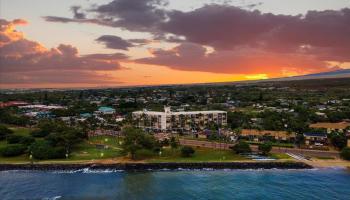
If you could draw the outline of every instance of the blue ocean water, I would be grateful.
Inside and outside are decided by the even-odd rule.
[[[343,169],[319,169],[315,170],[218,170],[164,171],[132,172],[92,171],[86,170],[71,172],[51,172],[29,171],[4,171],[0,172],[0,200],[31,199],[46,199],[93,200],[124,199],[128,200],[137,199],[147,200],[168,199],[181,199],[185,200],[194,199],[258,199],[271,200],[289,199],[293,200],[302,199],[320,199],[324,200],[333,199],[350,200],[350,171]]]

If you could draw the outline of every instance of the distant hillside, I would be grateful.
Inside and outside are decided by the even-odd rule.
[[[304,75],[304,77],[312,77],[327,76],[350,76],[350,69],[342,69],[344,70],[339,70],[327,72],[312,74]]]
[[[328,78],[345,78],[349,77],[350,79],[350,69],[342,69],[344,70],[339,70],[326,72],[311,74],[304,75],[300,76],[288,77],[284,78],[270,79],[273,80],[281,81],[288,80],[301,80],[312,79],[316,79],[323,78],[321,79]]]

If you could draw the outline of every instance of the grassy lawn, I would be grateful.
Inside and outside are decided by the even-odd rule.
[[[118,143],[122,141],[122,139],[120,138],[118,138],[110,136],[93,136],[95,137],[90,137],[88,141],[95,144],[100,144],[107,145],[113,147],[120,148],[120,143]]]
[[[118,157],[123,156],[122,150],[119,146],[115,145],[110,145],[109,144],[107,148],[97,148],[95,144],[91,144],[86,141],[76,147],[70,155],[70,158],[67,160],[87,160],[102,159]]]
[[[109,136],[95,136],[83,142],[74,148],[70,155],[68,159],[60,159],[40,161],[36,161],[34,162],[47,163],[56,163],[64,162],[64,163],[89,161],[92,160],[105,159],[116,158],[126,156],[122,151],[120,143],[122,139]],[[163,149],[161,155],[156,155],[143,161],[148,162],[216,162],[229,162],[234,161],[249,160],[249,159],[239,155],[235,154],[230,150],[224,150],[204,148],[195,148],[195,154],[191,157],[185,158],[181,156],[180,148],[173,150],[168,147]],[[0,163],[17,163],[30,162],[29,156],[26,154],[20,156],[7,158],[5,157],[0,157]],[[277,159],[286,159],[291,158],[285,154],[271,154],[271,157]],[[29,134],[29,130],[19,128],[15,130],[19,134]],[[5,145],[6,145],[6,141],[0,141],[0,148]],[[105,144],[105,147],[101,146]]]
[[[12,134],[26,136],[30,135],[30,133],[32,129],[23,127],[8,127],[13,131],[15,132]]]
[[[270,157],[276,159],[290,159],[292,158],[288,155],[283,153],[271,153]]]
[[[168,148],[164,149],[161,156],[159,156],[146,160],[148,162],[226,162],[243,160],[247,160],[247,159],[239,155],[235,154],[231,151],[227,150],[221,150],[215,149],[217,150],[206,148],[195,148],[195,154],[191,157],[186,158],[182,157],[181,156],[180,149],[174,150],[172,150]]]
[[[35,162],[61,162],[84,161],[100,159],[104,159],[124,156],[120,147],[119,140],[114,137],[106,136],[99,136],[91,138],[90,140],[83,142],[74,148],[68,159],[60,159],[40,161]],[[0,163],[15,163],[30,162],[29,156],[26,154],[22,154],[24,155],[13,157],[4,157],[0,156]],[[29,134],[30,130],[28,130],[21,128],[17,128],[19,129],[15,129],[16,134]],[[107,148],[97,148],[95,144],[102,144],[107,146]],[[0,142],[0,148],[7,144],[6,140]]]

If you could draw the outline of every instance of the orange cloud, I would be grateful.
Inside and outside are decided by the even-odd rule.
[[[100,71],[111,71],[121,69],[118,59],[124,59],[128,57],[120,53],[114,54],[95,54],[80,56],[77,48],[70,45],[62,44],[55,48],[48,49],[36,41],[32,41],[25,38],[23,33],[15,30],[15,26],[20,25],[27,24],[26,20],[20,19],[9,21],[1,19],[0,22],[0,61],[0,83],[9,85],[22,84],[37,84],[41,83],[50,84],[54,83],[59,84],[63,83],[70,84],[89,84],[93,83],[98,84],[114,84],[121,83],[109,75],[97,73]]]

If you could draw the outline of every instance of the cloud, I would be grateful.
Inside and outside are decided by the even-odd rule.
[[[135,60],[135,62],[146,64],[166,66],[176,70],[195,71],[201,71],[217,73],[240,74],[268,74],[273,77],[281,76],[285,76],[292,73],[301,74],[310,73],[329,70],[329,69],[325,63],[318,60],[313,56],[294,54],[274,53],[248,48],[239,48],[232,50],[219,50],[211,52],[208,52],[206,48],[200,45],[192,43],[184,43],[169,50],[155,49],[151,50],[152,57],[143,58]]]
[[[26,39],[21,32],[15,31],[15,26],[26,24],[26,21],[21,19],[17,19],[12,21],[0,20],[1,29],[0,30],[1,39],[0,48],[0,72],[2,76],[0,82],[3,84],[7,84],[12,83],[16,80],[23,83],[30,80],[34,82],[45,81],[60,82],[84,82],[88,80],[92,81],[106,82],[110,82],[110,80],[104,79],[108,76],[101,76],[99,72],[104,71],[112,71],[122,69],[118,61],[120,59],[127,59],[126,55],[120,53],[112,54],[92,54],[83,56],[79,55],[78,49],[70,45],[65,44],[61,44],[55,48],[48,49],[37,42]]]
[[[89,23],[101,25],[106,26],[117,27],[132,31],[149,32],[157,33],[157,28],[162,21],[166,20],[166,11],[161,7],[167,5],[167,1],[163,0],[114,0],[106,4],[99,5],[89,9],[89,14],[93,15],[92,17],[88,18],[85,13],[79,13],[80,7],[73,7],[73,18],[52,16],[44,16],[45,21],[66,23],[70,22],[85,23]]]
[[[0,73],[0,83],[9,85],[14,84],[118,84],[123,82],[116,81],[112,79],[115,79],[111,76],[106,74],[102,74],[96,75],[96,73],[91,71],[64,70],[42,70],[34,73],[26,71],[24,72],[12,72],[10,77],[8,73]]]
[[[115,49],[128,50],[129,47],[133,47],[133,44],[128,41],[125,40],[117,36],[109,35],[104,35],[96,39],[97,42],[105,44],[106,48]]]
[[[86,17],[85,13],[83,13],[79,10],[81,10],[81,6],[72,6],[71,9],[74,14],[74,18],[77,19],[85,19]]]
[[[166,1],[158,0],[114,0],[108,3],[98,5],[86,10],[87,18],[56,19],[56,21],[67,22],[92,23],[140,32],[147,32],[153,34],[153,39],[165,42],[177,43],[179,45],[172,49],[151,49],[152,56],[135,60],[140,63],[166,66],[174,69],[190,71],[199,71],[223,73],[263,73],[268,72],[275,75],[282,75],[292,71],[301,74],[310,72],[325,71],[336,68],[330,68],[327,63],[337,63],[350,62],[350,9],[346,8],[338,10],[309,11],[304,15],[278,15],[270,13],[263,13],[255,9],[262,3],[253,4],[242,7],[237,7],[227,3],[211,3],[190,11],[173,10],[165,9]],[[214,49],[210,52],[207,51],[207,47]]]

